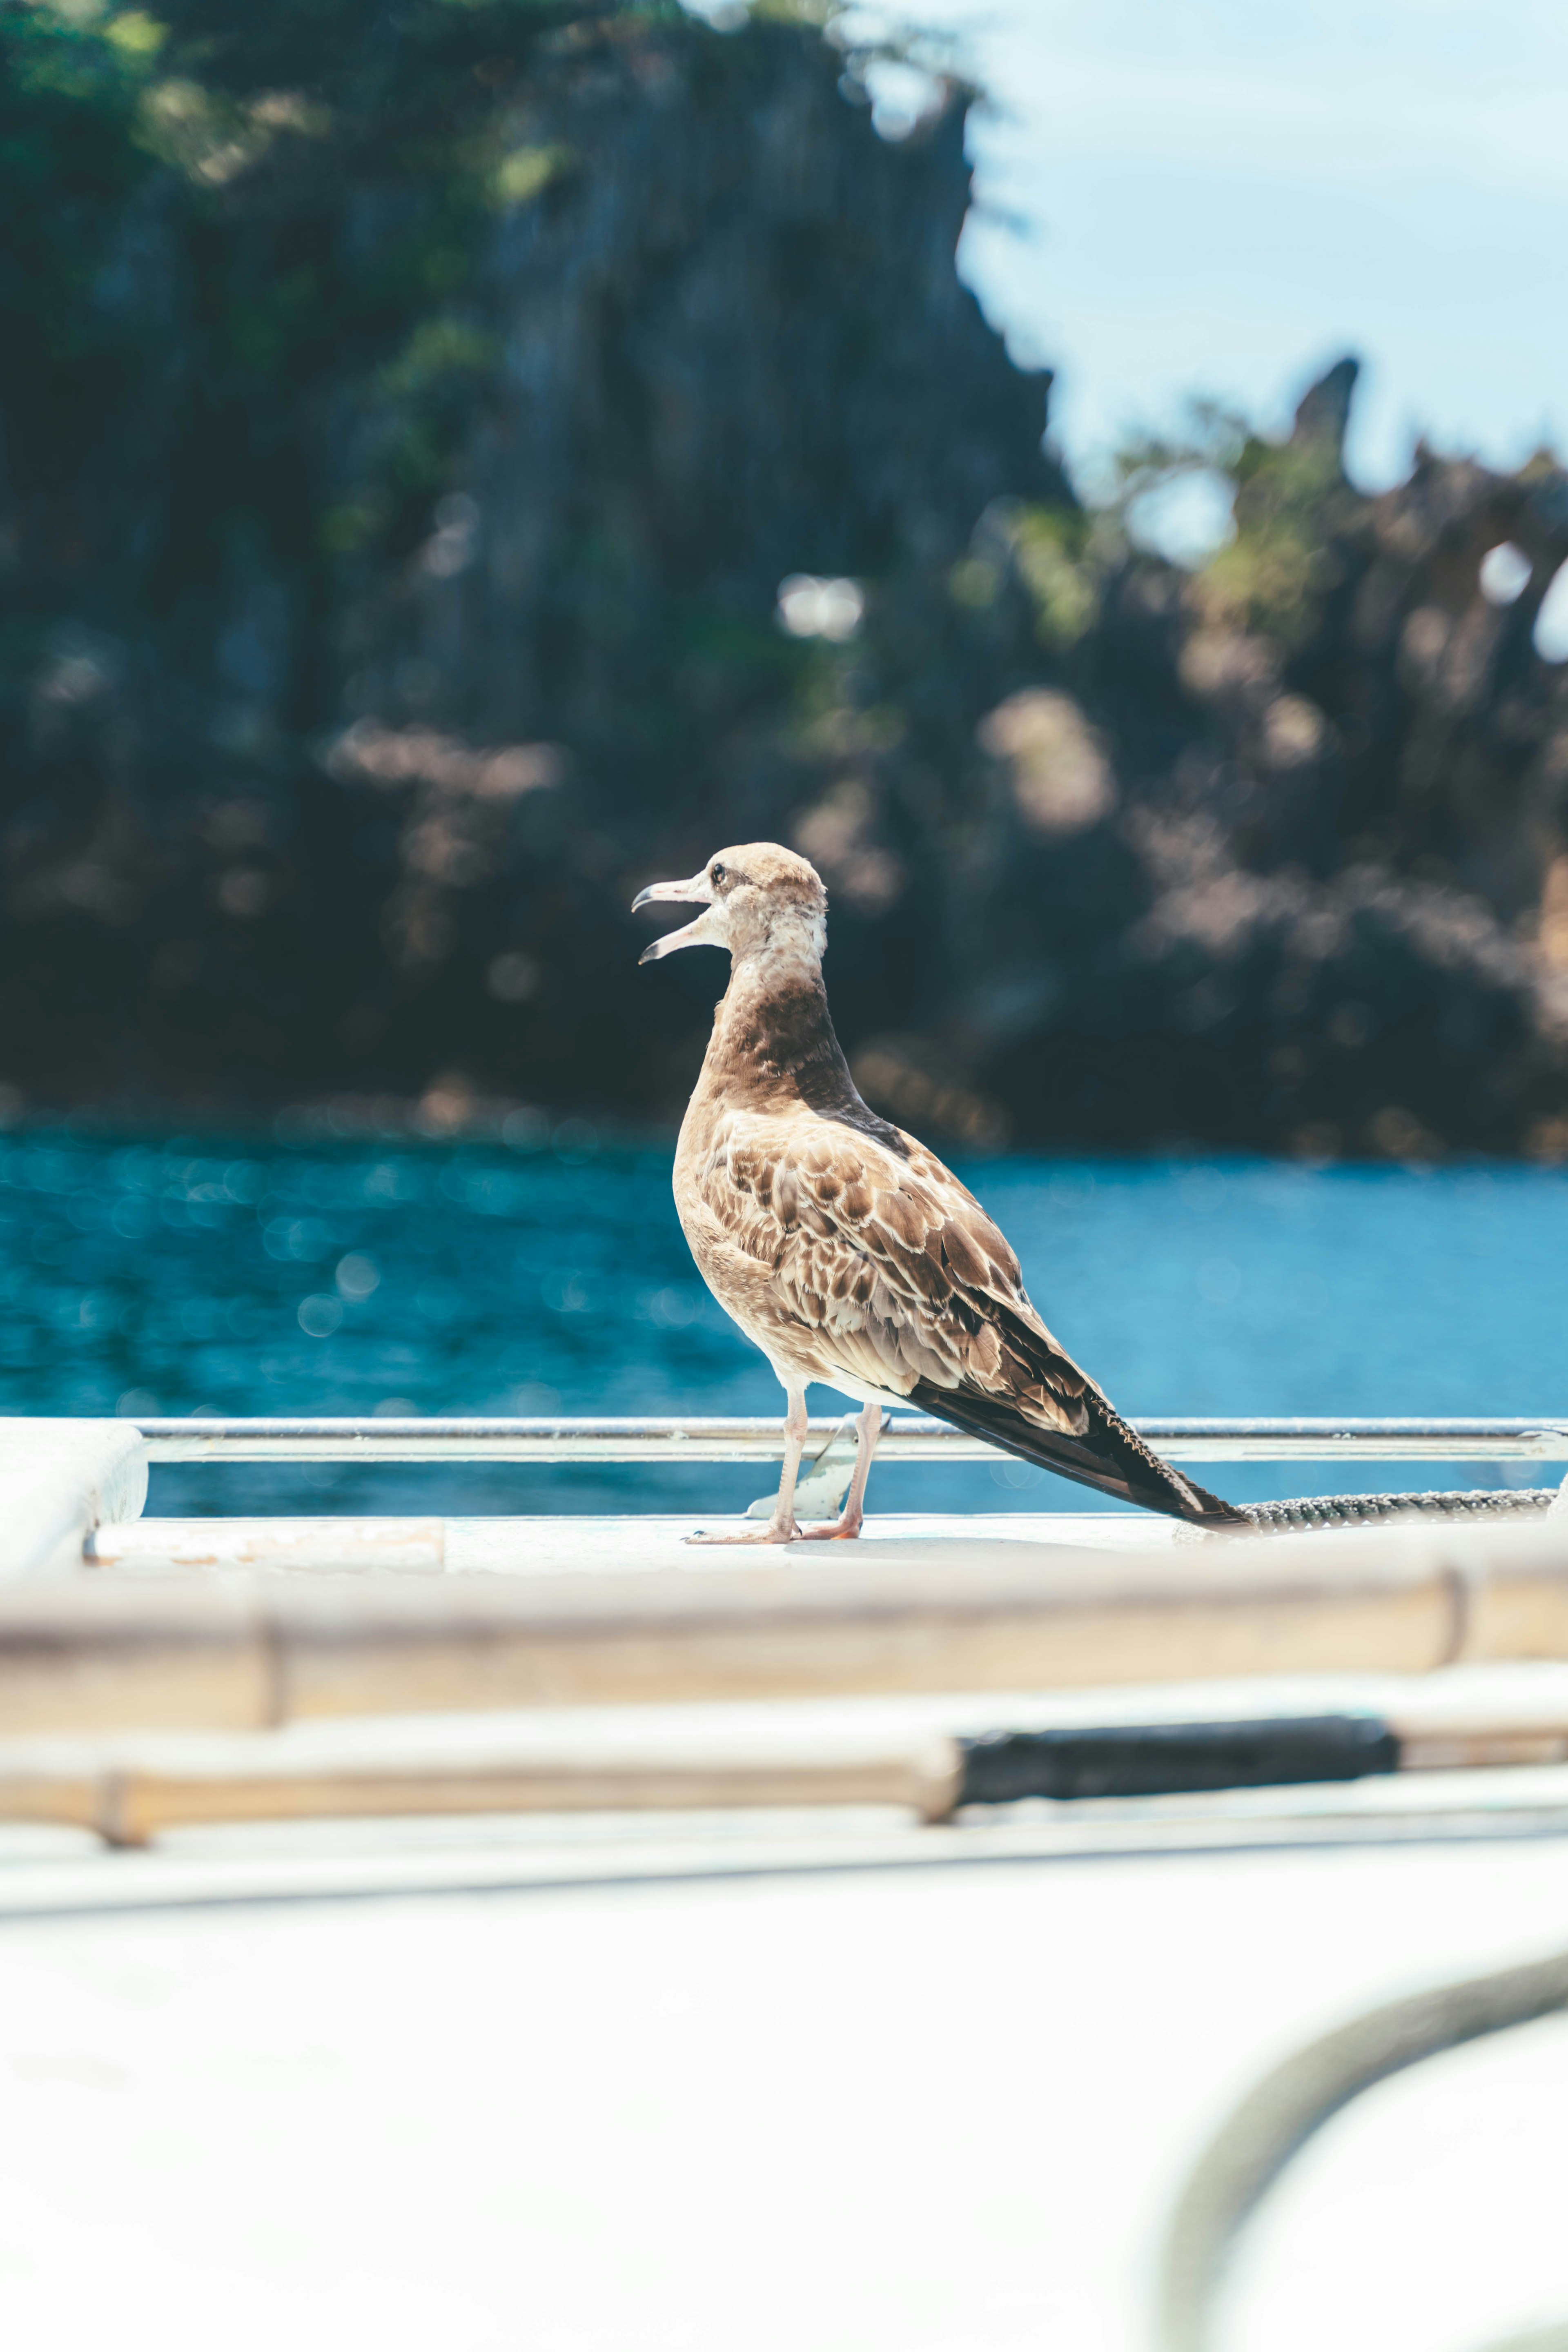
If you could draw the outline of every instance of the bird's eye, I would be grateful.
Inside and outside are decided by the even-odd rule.
[[[726,869],[723,864],[716,861],[710,869],[710,880],[715,887],[721,885],[726,877]]]

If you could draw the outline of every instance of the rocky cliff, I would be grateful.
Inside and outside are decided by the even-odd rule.
[[[0,274],[0,1066],[28,1097],[251,1105],[320,1094],[485,1095],[663,1115],[682,1098],[719,974],[696,957],[636,975],[636,887],[759,834],[793,840],[820,864],[835,898],[829,983],[864,1087],[898,1115],[966,1139],[1198,1137],[1315,1150],[1568,1150],[1568,688],[1530,634],[1568,541],[1568,482],[1545,458],[1510,479],[1423,452],[1400,491],[1360,497],[1340,462],[1352,369],[1313,389],[1283,447],[1241,434],[1210,459],[1236,484],[1236,537],[1195,576],[1140,552],[1117,517],[1086,514],[1042,446],[1048,380],[1015,370],[953,268],[969,189],[959,88],[904,140],[878,137],[853,59],[811,25],[761,19],[722,34],[668,8],[341,4],[238,26],[212,0],[85,29],[15,1],[0,14],[7,50],[0,195],[26,227]],[[1481,560],[1506,541],[1528,574],[1511,604],[1482,593]]]
[[[1546,590],[1568,555],[1568,479],[1545,457],[1510,479],[1420,450],[1409,482],[1377,499],[1357,495],[1342,474],[1342,438],[1356,369],[1347,361],[1308,393],[1284,446],[1241,435],[1225,457],[1236,489],[1236,537],[1194,577],[1137,552],[1118,531],[1003,508],[983,521],[971,561],[951,583],[1007,659],[1007,694],[975,723],[966,767],[970,826],[948,875],[946,1004],[930,1008],[921,1038],[878,1049],[885,1089],[906,1061],[910,1108],[938,1066],[973,1075],[1005,1115],[1129,1140],[1164,1131],[1326,1152],[1438,1153],[1447,1143],[1568,1156],[1568,674],[1535,651],[1531,635]],[[955,768],[969,713],[953,710],[948,733]]]

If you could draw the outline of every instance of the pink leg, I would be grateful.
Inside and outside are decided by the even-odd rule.
[[[692,1544],[786,1544],[799,1538],[802,1532],[794,1517],[794,1495],[807,1430],[807,1413],[804,1389],[792,1388],[786,1391],[785,1446],[780,1485],[772,1517],[766,1529],[726,1531],[697,1531],[684,1539]],[[858,1460],[856,1477],[861,1479]]]
[[[840,1519],[835,1526],[805,1530],[807,1539],[853,1539],[859,1536],[864,1516],[864,1498],[871,1463],[882,1426],[883,1410],[879,1404],[868,1403],[863,1407],[858,1419],[857,1459],[854,1473]]]

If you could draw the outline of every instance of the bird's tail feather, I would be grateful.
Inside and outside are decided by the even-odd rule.
[[[1185,1477],[1160,1458],[1092,1388],[1086,1394],[1089,1426],[1079,1435],[1041,1429],[1004,1400],[947,1390],[922,1379],[906,1402],[1023,1459],[1123,1501],[1195,1524],[1211,1527],[1248,1525],[1245,1513]]]

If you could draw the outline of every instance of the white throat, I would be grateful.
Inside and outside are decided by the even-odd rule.
[[[737,975],[743,971],[769,984],[796,974],[819,975],[822,957],[826,950],[826,928],[824,918],[804,916],[773,923],[762,941],[731,950],[734,970]]]

